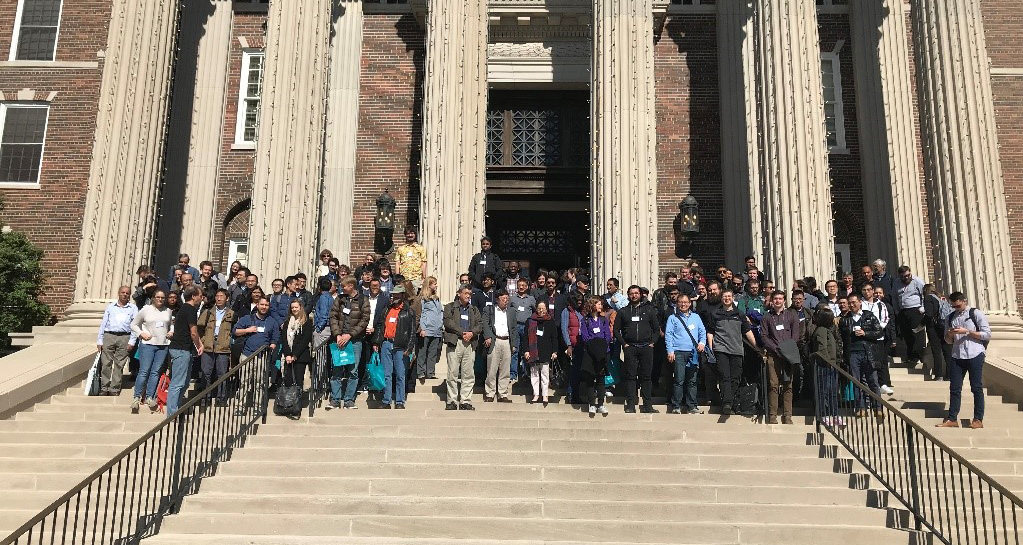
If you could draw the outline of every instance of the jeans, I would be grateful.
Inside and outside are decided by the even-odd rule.
[[[353,346],[353,350],[355,359],[355,363],[343,366],[332,366],[331,371],[330,385],[331,389],[331,399],[333,402],[340,403],[343,397],[345,403],[354,402],[357,392],[359,381],[359,367],[362,356],[362,342],[350,341]],[[344,385],[344,390],[342,393],[342,386],[344,378],[347,378],[347,384]]]
[[[436,374],[436,365],[440,358],[442,339],[441,337],[432,337],[428,336],[422,338],[422,342],[417,357],[417,377],[434,377]]]
[[[145,387],[145,395],[144,399],[154,399],[156,396],[156,390],[159,382],[160,370],[167,356],[168,350],[168,345],[161,345],[141,344],[139,348],[139,356],[140,368],[135,382],[134,391],[134,397],[141,398]]]
[[[697,409],[697,378],[699,366],[690,364],[693,356],[693,351],[675,351],[673,393],[670,402],[672,408]]]
[[[190,378],[190,374],[192,355],[190,350],[172,349],[169,350],[171,363],[170,374],[170,383],[168,391],[166,409],[166,415],[169,418],[177,411]]]
[[[225,375],[227,372],[230,356],[229,352],[220,354],[204,352],[201,357],[201,364],[202,372],[206,387],[212,385],[215,379]],[[216,394],[217,399],[226,399],[227,395],[226,392],[227,380],[218,386]]]
[[[849,357],[849,366],[850,374],[862,383],[866,384],[876,395],[880,395],[880,391],[877,371],[871,361],[869,352],[864,351],[851,351]],[[870,409],[879,409],[878,404],[874,398],[866,396],[856,387],[856,408],[859,409],[866,407]]]
[[[650,405],[652,398],[652,373],[654,348],[649,345],[631,345],[624,348],[624,357],[620,374],[622,386],[626,400],[626,405],[635,407],[638,403],[637,384],[645,405]]]
[[[818,403],[820,407],[820,415],[824,417],[832,417],[838,415],[839,399],[839,387],[838,372],[824,361],[818,361],[815,368],[818,375],[818,383],[819,391],[815,403]]]
[[[386,340],[381,344],[380,357],[385,377],[385,385],[382,397],[383,405],[390,405],[393,399],[394,403],[404,404],[406,400],[406,378],[408,370],[409,359],[402,349],[395,348],[392,341]]]
[[[965,373],[969,373],[970,384],[974,399],[974,420],[983,421],[985,409],[985,399],[983,389],[982,371],[985,360],[985,353],[970,359],[952,359],[952,364],[949,369],[950,381],[950,398],[948,420],[956,421],[961,407],[962,387]]]
[[[511,349],[510,378],[512,381],[516,381],[520,373],[520,352],[519,347],[526,346],[525,339],[525,324],[523,323],[517,325],[517,330],[510,333],[513,335],[517,334],[519,339],[519,343]],[[522,368],[523,373],[526,371]]]

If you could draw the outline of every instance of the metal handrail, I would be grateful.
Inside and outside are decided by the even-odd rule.
[[[313,350],[314,354],[310,372],[311,382],[308,398],[308,417],[313,417],[316,409],[320,408],[330,391],[330,375],[332,363],[332,357],[330,351],[330,346],[333,341],[333,337],[328,337],[318,344]]]
[[[263,346],[199,393],[194,395],[176,411],[116,455],[1,541],[0,545],[27,543],[135,543],[155,532],[164,516],[177,512],[185,495],[197,491],[202,479],[213,474],[220,462],[228,460],[235,447],[243,445],[246,438],[255,433],[257,418],[265,425],[268,403],[270,354],[267,346]],[[228,401],[211,408],[212,401],[229,388],[235,390],[222,398]]]
[[[892,494],[910,510],[917,531],[925,528],[947,545],[993,544],[1021,544],[1018,516],[1023,515],[1023,500],[996,480],[838,365],[814,358],[813,368],[817,433],[825,428]],[[845,400],[839,378],[853,385],[853,400]],[[852,417],[849,423],[843,422],[846,416]]]

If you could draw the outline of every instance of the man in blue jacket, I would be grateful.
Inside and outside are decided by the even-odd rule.
[[[681,407],[684,403],[689,414],[697,414],[701,413],[697,405],[697,373],[699,369],[699,360],[698,353],[702,353],[705,349],[707,339],[705,326],[700,316],[691,309],[692,305],[690,297],[685,294],[678,294],[676,301],[677,311],[669,317],[666,328],[665,337],[668,362],[674,365],[674,388],[669,407],[669,414],[678,414],[682,412]]]
[[[242,355],[246,357],[251,355],[264,345],[269,345],[271,352],[275,350],[279,340],[280,330],[280,324],[269,313],[269,300],[265,296],[259,300],[256,308],[257,312],[243,317],[235,324],[234,333],[237,340],[243,342]]]

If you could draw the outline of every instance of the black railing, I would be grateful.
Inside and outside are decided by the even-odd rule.
[[[960,455],[842,368],[819,360],[814,367],[817,433],[826,428],[899,502],[908,507],[914,529],[930,531],[940,542],[950,545],[984,545],[1021,544],[1020,519],[1023,514],[1023,500]]]
[[[0,540],[0,545],[27,544],[134,544],[158,531],[164,516],[177,512],[185,496],[197,492],[202,480],[215,474],[219,463],[229,460],[233,449],[242,446],[248,436],[254,434],[260,422],[265,423],[268,404],[269,351],[264,346],[202,391],[192,396],[175,412],[8,536]]]
[[[330,379],[332,367],[332,357],[330,349],[333,339],[329,337],[320,342],[314,349],[313,361],[310,367],[310,373],[311,383],[308,392],[308,417],[314,416],[315,410],[321,407],[323,402],[329,398],[330,392]]]

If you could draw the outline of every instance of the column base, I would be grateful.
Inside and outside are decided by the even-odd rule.
[[[992,338],[988,352],[993,356],[1005,358],[1023,358],[1023,318],[1016,314],[989,314],[987,317],[992,330]]]
[[[88,327],[94,330],[99,327],[104,311],[111,301],[106,300],[102,301],[94,300],[96,301],[76,301],[66,310],[64,320],[60,321],[59,325],[67,327]]]

